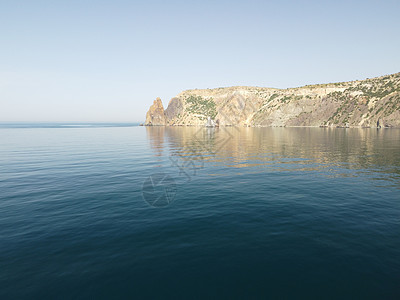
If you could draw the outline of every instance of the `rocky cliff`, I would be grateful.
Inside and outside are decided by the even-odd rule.
[[[165,112],[159,97],[154,103],[147,114],[145,125],[203,125],[208,117],[218,120],[221,126],[321,126],[344,127],[400,127],[400,72],[391,75],[358,81],[313,85],[296,88],[282,89],[251,87],[230,87],[226,88],[186,90],[170,100]]]
[[[167,124],[164,109],[162,102],[160,98],[157,98],[153,103],[150,108],[146,115],[146,118],[145,125],[154,126],[162,126]]]

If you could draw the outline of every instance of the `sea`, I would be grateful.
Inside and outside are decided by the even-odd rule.
[[[400,129],[352,128],[336,128],[142,127],[137,124],[73,123],[0,123],[0,299],[315,299],[400,299]]]

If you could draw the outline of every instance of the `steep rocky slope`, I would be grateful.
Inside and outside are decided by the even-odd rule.
[[[208,116],[219,121],[221,126],[292,126],[375,127],[400,127],[400,72],[392,75],[358,81],[313,85],[296,88],[282,89],[251,87],[230,87],[226,88],[186,90],[170,100],[167,110],[163,110],[161,100],[157,99],[147,114],[145,125],[203,125]]]
[[[164,110],[162,102],[160,98],[157,98],[153,103],[146,115],[146,119],[145,124],[151,126],[159,126],[166,125],[167,121],[166,117],[165,116]]]

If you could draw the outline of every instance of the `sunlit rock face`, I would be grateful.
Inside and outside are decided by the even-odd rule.
[[[170,101],[167,109],[163,113],[161,100],[153,104],[146,117],[146,125],[203,126],[208,118],[218,121],[221,126],[245,126],[258,127],[281,126],[287,127],[292,126],[354,127],[400,127],[400,73],[359,81],[311,85],[296,88],[282,89],[239,86],[235,87],[208,89],[198,89],[183,91]]]
[[[161,126],[166,125],[166,119],[164,109],[162,102],[160,98],[157,98],[153,103],[150,108],[146,115],[146,119],[145,124],[147,126]]]

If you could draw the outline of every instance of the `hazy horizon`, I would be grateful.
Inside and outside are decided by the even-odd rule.
[[[343,1],[330,2],[312,1],[282,1],[278,3],[266,3],[262,1],[204,1],[200,3],[148,1],[144,2],[118,1],[99,1],[56,3],[22,1],[18,2],[5,1],[0,4],[0,30],[3,46],[0,50],[0,122],[109,122],[136,123],[144,121],[146,112],[156,97],[161,97],[165,108],[171,98],[186,89],[238,86],[250,86],[286,88],[315,84],[359,80],[400,72],[400,40],[395,38],[400,27],[400,3],[396,1],[357,1],[350,3]]]

